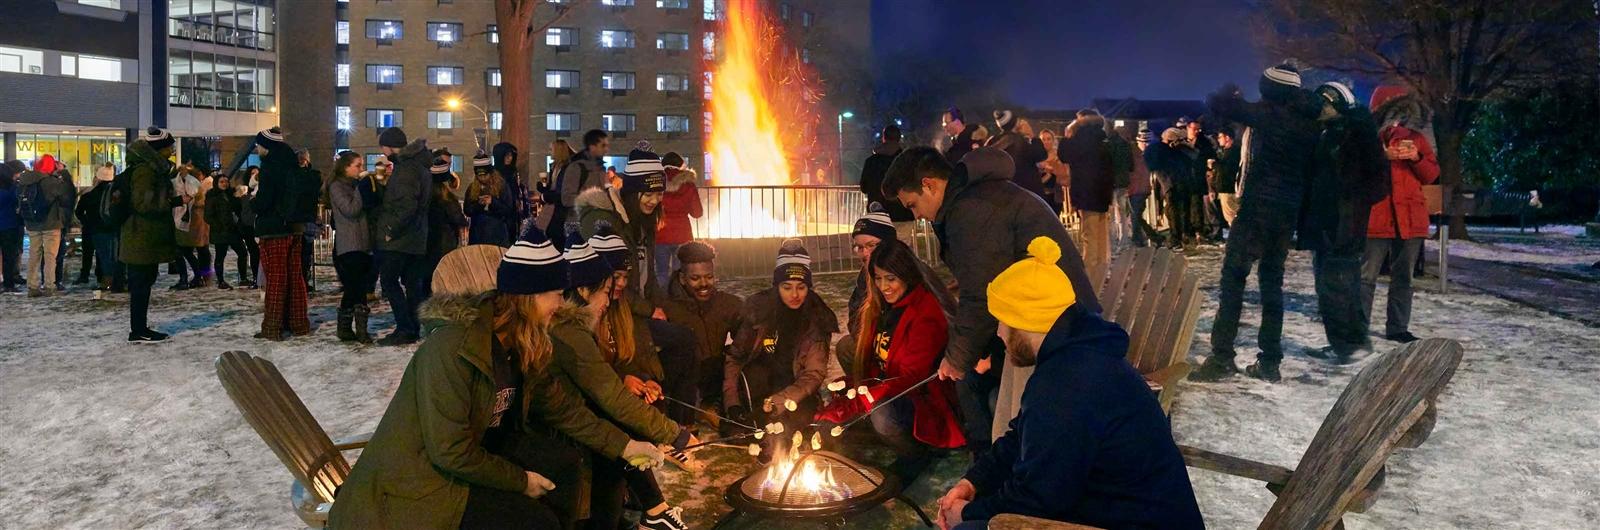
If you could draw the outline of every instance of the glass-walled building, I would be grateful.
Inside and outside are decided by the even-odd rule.
[[[168,106],[250,112],[274,112],[276,107],[275,12],[273,0],[171,0],[167,27],[169,39],[168,66]]]
[[[15,135],[15,159],[33,162],[48,153],[72,173],[74,182],[79,187],[91,187],[94,183],[95,169],[109,161],[120,171],[125,165],[124,152],[125,141],[121,132],[107,132],[99,134],[86,133],[72,134],[39,134],[19,133]]]

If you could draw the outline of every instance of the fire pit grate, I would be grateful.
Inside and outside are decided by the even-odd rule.
[[[914,510],[927,526],[934,525],[921,507],[900,495],[901,484],[896,478],[832,452],[818,451],[800,456],[791,463],[776,463],[762,468],[730,485],[724,497],[733,510],[716,523],[715,528],[722,528],[743,514],[761,518],[798,519],[824,519],[847,516],[866,511],[892,500],[897,500]]]

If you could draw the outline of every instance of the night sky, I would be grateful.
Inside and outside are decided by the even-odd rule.
[[[1135,97],[1147,99],[1198,99],[1229,80],[1254,93],[1255,81],[1266,62],[1252,45],[1245,0],[1127,0],[1114,2],[1061,0],[873,0],[874,49],[879,62],[901,53],[934,53],[953,69],[983,76],[1001,87],[1014,102],[1033,109],[1071,109],[1085,106],[1095,97]]]

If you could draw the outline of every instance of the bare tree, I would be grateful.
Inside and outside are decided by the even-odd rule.
[[[1431,114],[1445,195],[1451,198],[1462,181],[1461,145],[1480,104],[1516,85],[1543,84],[1558,76],[1585,75],[1594,69],[1592,40],[1595,18],[1594,3],[1578,0],[1261,0],[1255,25],[1266,52],[1281,57],[1292,57],[1308,65],[1406,86]],[[1454,207],[1450,224],[1452,236],[1467,237],[1462,208]]]
[[[501,72],[501,107],[504,118],[500,135],[501,141],[513,144],[522,154],[517,161],[519,173],[529,175],[527,161],[536,158],[528,155],[532,152],[531,137],[531,100],[533,93],[532,62],[531,57],[534,44],[546,30],[570,14],[577,4],[560,4],[545,0],[495,0],[495,12],[499,37],[498,55]],[[548,21],[539,22],[541,11],[552,11]],[[550,5],[553,10],[540,10],[542,5]]]

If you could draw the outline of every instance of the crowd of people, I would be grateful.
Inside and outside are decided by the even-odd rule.
[[[816,291],[810,254],[801,239],[785,240],[774,259],[770,286],[745,298],[719,289],[716,248],[694,238],[688,219],[703,215],[694,174],[678,154],[657,155],[646,141],[633,146],[623,167],[605,167],[610,140],[602,130],[585,133],[581,152],[556,141],[548,177],[524,188],[516,147],[506,143],[473,155],[466,180],[451,171],[454,155],[392,126],[377,137],[384,157],[369,169],[358,153],[340,152],[326,178],[276,127],[258,133],[253,144],[261,164],[228,176],[172,164],[172,135],[153,127],[128,146],[125,169],[100,168],[93,188],[79,198],[63,168],[46,155],[29,168],[13,160],[0,169],[0,233],[7,290],[14,289],[22,229],[31,242],[27,270],[30,295],[47,296],[58,281],[61,242],[76,217],[103,289],[130,292],[130,342],[162,341],[145,316],[160,264],[169,264],[183,288],[232,286],[222,277],[228,251],[235,253],[239,287],[264,289],[261,340],[310,334],[306,300],[311,238],[329,228],[340,289],[335,336],[342,341],[370,342],[374,292],[379,284],[396,326],[379,344],[419,344],[371,442],[336,497],[332,527],[615,528],[632,507],[644,529],[686,529],[680,510],[665,498],[652,468],[666,461],[693,471],[700,435],[749,441],[759,463],[793,449],[786,434],[811,430],[837,437],[859,418],[895,457],[885,470],[910,485],[941,455],[966,450],[975,463],[937,503],[944,528],[980,528],[997,513],[1017,513],[1102,527],[1201,528],[1203,523],[1169,423],[1142,377],[1127,362],[1127,331],[1102,317],[1094,289],[1110,263],[1112,231],[1127,231],[1135,244],[1196,245],[1225,240],[1220,299],[1209,356],[1192,378],[1212,381],[1239,371],[1233,362],[1245,278],[1254,264],[1262,291],[1261,353],[1246,373],[1272,382],[1280,378],[1283,264],[1291,246],[1313,251],[1320,313],[1331,345],[1310,354],[1344,364],[1372,347],[1366,327],[1376,278],[1387,264],[1392,274],[1385,338],[1409,342],[1409,270],[1428,226],[1419,188],[1439,171],[1425,137],[1400,123],[1379,124],[1345,84],[1330,83],[1305,91],[1294,68],[1283,64],[1262,73],[1260,102],[1246,102],[1232,85],[1209,97],[1207,116],[1152,133],[1116,126],[1087,109],[1058,135],[1006,110],[994,113],[994,135],[953,108],[944,114],[944,148],[903,145],[899,128],[887,127],[860,177],[870,207],[849,234],[860,267],[847,306],[835,309]],[[465,244],[505,247],[489,293],[433,293],[431,277],[449,252]],[[917,256],[909,244],[917,221],[930,222],[952,282]],[[1157,232],[1144,214],[1147,203],[1159,208],[1167,229]],[[1063,212],[1079,220],[1076,239],[1063,225]]]

